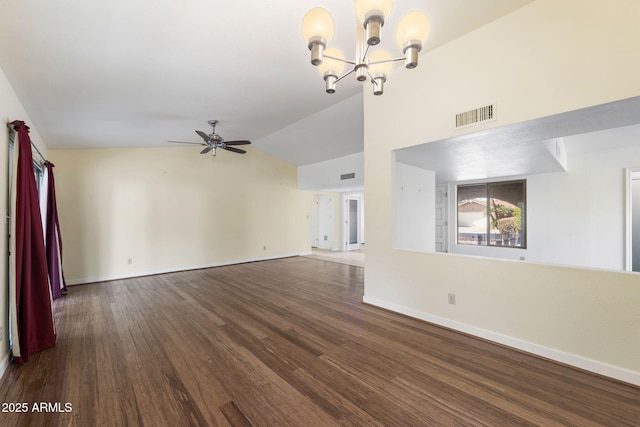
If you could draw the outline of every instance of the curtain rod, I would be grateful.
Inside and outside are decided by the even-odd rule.
[[[35,144],[30,140],[30,143],[33,148],[36,151],[43,163],[46,163],[47,161]],[[8,127],[10,133],[17,133],[15,129],[14,130],[10,123],[7,123],[7,127]]]

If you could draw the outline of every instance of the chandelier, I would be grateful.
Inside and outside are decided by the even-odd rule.
[[[400,21],[396,30],[396,40],[405,56],[393,58],[385,50],[377,50],[370,53],[370,48],[380,44],[382,27],[394,4],[394,0],[355,0],[355,11],[358,22],[355,59],[348,61],[339,49],[326,47],[333,38],[335,27],[333,17],[325,8],[317,7],[309,10],[302,19],[302,35],[311,53],[311,64],[318,67],[325,81],[327,93],[335,93],[336,83],[354,72],[357,81],[364,82],[368,80],[373,84],[373,95],[383,95],[384,85],[395,61],[404,61],[406,69],[412,69],[418,66],[418,54],[428,37],[430,29],[429,17],[421,11],[410,11]],[[350,70],[343,72],[348,63]]]

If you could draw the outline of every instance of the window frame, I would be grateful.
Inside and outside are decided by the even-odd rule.
[[[515,180],[497,181],[487,181],[459,184],[456,185],[455,210],[455,223],[456,235],[455,244],[461,246],[468,247],[479,246],[487,248],[527,249],[528,245],[527,204],[527,179],[513,179]],[[522,244],[518,246],[491,244],[491,207],[489,195],[491,194],[490,187],[506,184],[522,184],[523,198],[522,202],[523,206],[521,209],[521,220],[523,224],[520,228],[524,230],[520,236]],[[459,208],[459,191],[461,187],[471,187],[473,186],[484,186],[485,199],[487,202],[485,207],[486,227],[486,243],[481,245],[476,245],[460,243]]]

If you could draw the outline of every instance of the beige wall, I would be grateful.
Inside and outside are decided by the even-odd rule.
[[[30,133],[31,138],[41,152],[46,156],[46,149],[38,133],[11,85],[5,76],[4,71],[0,67],[0,116],[4,125],[15,120],[22,120],[31,128]],[[3,220],[0,229],[0,239],[2,243],[2,251],[3,255],[0,264],[0,332],[2,336],[0,340],[0,376],[9,362],[8,330],[8,305],[7,260],[6,256],[8,245],[6,224]],[[6,212],[8,208],[7,198],[8,156],[9,132],[4,127],[0,132],[1,147],[0,152],[0,203],[3,207],[2,212]]]
[[[76,283],[298,254],[309,252],[311,247],[309,218],[313,193],[297,190],[296,167],[251,149],[244,155],[221,151],[215,159],[208,155],[199,155],[197,147],[177,146],[167,148],[50,150],[50,159],[55,165],[57,196],[64,248],[63,260],[66,278],[71,283]]]
[[[365,88],[365,196],[367,208],[367,250],[365,286],[365,301],[461,330],[640,385],[640,278],[634,274],[585,270],[440,254],[415,253],[392,249],[392,150],[458,135],[453,126],[455,114],[491,103],[497,104],[497,121],[467,129],[468,133],[640,95],[640,36],[640,2],[633,0],[538,0],[530,5],[422,57],[416,70],[393,69],[383,97],[374,97]],[[456,293],[457,305],[447,304],[447,293]]]

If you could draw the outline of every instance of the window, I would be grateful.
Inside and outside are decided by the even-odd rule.
[[[10,131],[9,136],[8,165],[8,203],[10,206],[10,194],[12,182],[13,152],[15,137],[15,133]],[[34,173],[38,194],[40,195],[42,190],[41,188],[44,176],[44,166],[40,163],[34,159],[33,162]]]
[[[43,166],[35,160],[33,162],[34,173],[37,189],[39,195],[41,195],[42,191],[42,185],[44,174]]]
[[[457,243],[461,245],[502,246],[516,248],[526,248],[526,211],[525,207],[526,193],[526,180],[497,182],[463,185],[457,186]]]

